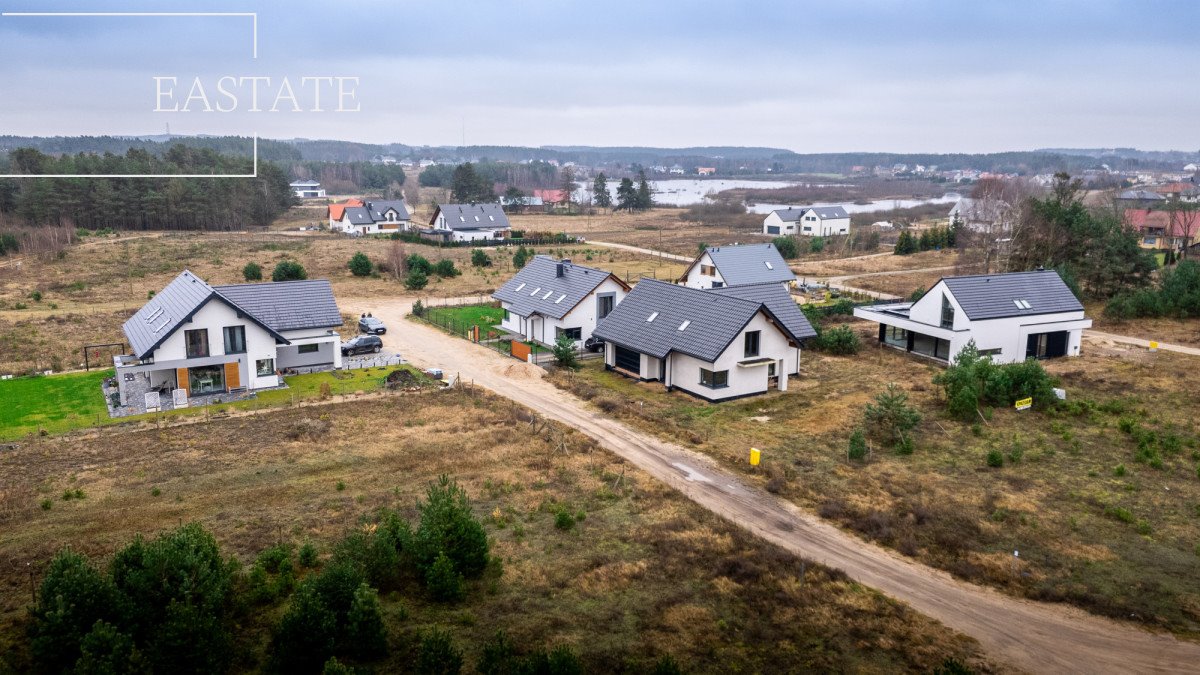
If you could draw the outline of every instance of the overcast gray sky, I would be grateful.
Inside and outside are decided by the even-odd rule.
[[[480,145],[763,145],[810,153],[859,150],[969,152],[1056,147],[1128,147],[1196,150],[1200,87],[1195,86],[1200,3],[1188,0],[985,2],[903,0],[850,2],[672,1],[565,2],[561,0],[354,2],[149,2],[142,0],[38,2],[0,0],[3,12],[257,12],[259,59],[251,59],[253,30],[249,17],[0,17],[0,134],[47,135],[163,133],[227,133],[419,144],[461,144]],[[284,76],[298,87],[303,76],[357,76],[360,112],[247,112],[246,88],[238,112],[155,112],[155,75],[178,77],[174,100],[181,105],[194,78],[200,77],[214,106],[220,76],[267,76],[273,85],[263,89],[267,108]],[[297,93],[303,108],[312,108],[311,90]]]

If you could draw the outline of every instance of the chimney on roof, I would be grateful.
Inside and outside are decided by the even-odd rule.
[[[560,261],[556,265],[556,277],[560,278],[564,276],[564,263]]]

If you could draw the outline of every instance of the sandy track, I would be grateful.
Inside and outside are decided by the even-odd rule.
[[[1120,335],[1087,329],[1084,333],[1084,337],[1093,340],[1125,344],[1149,348],[1151,341],[1141,338]],[[1157,346],[1158,350],[1171,351],[1200,357],[1200,348],[1158,342]],[[1199,663],[1196,670],[1200,670]]]
[[[389,324],[385,344],[419,367],[437,367],[499,394],[594,437],[603,446],[717,514],[791,552],[845,571],[848,575],[977,640],[996,659],[1030,672],[1195,672],[1200,664],[1200,646],[1091,615],[1072,607],[1026,601],[953,579],[947,574],[912,561],[850,535],[780,499],[747,484],[706,457],[635,430],[588,407],[584,402],[544,381],[541,370],[404,318],[411,306],[411,298],[341,300],[346,311],[371,311]]]

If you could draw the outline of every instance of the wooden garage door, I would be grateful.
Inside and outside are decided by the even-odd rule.
[[[615,362],[617,367],[640,375],[640,354],[636,351],[619,346],[615,346]]]

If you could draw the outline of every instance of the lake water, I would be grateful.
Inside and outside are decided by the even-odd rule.
[[[802,183],[794,181],[781,181],[722,179],[667,179],[650,181],[655,203],[673,206],[687,206],[704,202],[705,198],[726,190],[744,188],[766,189],[792,187]],[[848,213],[858,213],[889,210],[896,208],[909,208],[925,204],[953,203],[961,197],[955,193],[949,193],[942,197],[930,199],[898,199],[876,200],[866,204],[841,203]],[[747,209],[753,213],[767,214],[774,210],[797,206],[802,204],[755,203]],[[587,183],[575,192],[576,201],[588,201],[591,196],[591,184]],[[616,191],[619,181],[610,180],[608,186],[615,204]],[[836,183],[803,183],[815,187],[831,187],[845,185]],[[817,202],[810,206],[833,206],[839,203]]]

